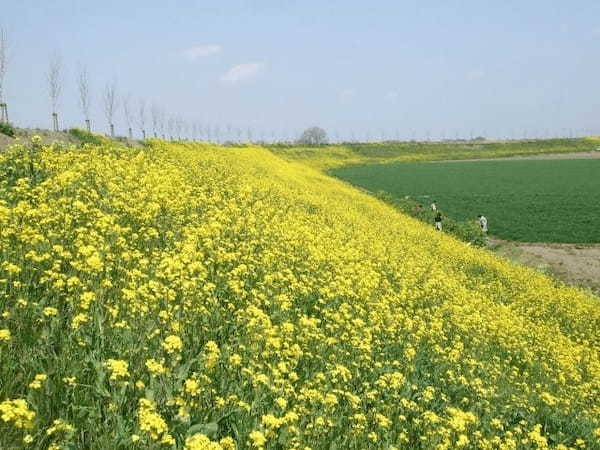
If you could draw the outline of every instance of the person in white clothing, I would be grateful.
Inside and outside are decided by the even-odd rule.
[[[479,215],[478,217],[479,223],[483,232],[486,233],[488,232],[488,222],[486,217],[482,215]]]
[[[436,212],[437,211],[437,207],[435,199],[431,204],[431,208],[433,212]]]

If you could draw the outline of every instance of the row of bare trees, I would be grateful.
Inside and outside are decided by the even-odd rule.
[[[179,115],[167,116],[165,110],[154,104],[148,105],[143,98],[133,102],[130,95],[119,96],[117,82],[113,80],[106,83],[101,93],[100,97],[110,136],[115,137],[115,123],[118,111],[122,111],[128,137],[132,140],[136,127],[142,139],[148,137],[147,126],[150,125],[153,137],[174,140],[182,140],[186,139],[222,142],[281,141],[275,138],[277,132],[273,130],[269,137],[265,131],[258,132],[249,128],[245,130],[228,125],[224,127],[188,123]],[[65,67],[60,53],[55,53],[50,59],[46,76],[46,85],[50,103],[52,129],[57,132],[60,128],[60,111],[65,83]],[[76,76],[78,104],[86,131],[92,131],[92,113],[94,101],[92,82],[88,68],[81,64]],[[8,122],[8,109],[5,98],[5,79],[9,62],[9,41],[7,31],[0,26],[0,122]],[[289,131],[282,134],[289,136]]]
[[[53,131],[59,131],[59,111],[63,94],[64,80],[64,66],[60,54],[55,53],[50,60],[46,77],[46,83],[51,109],[51,119]],[[86,66],[82,65],[79,70],[77,78],[78,101],[87,132],[92,130],[91,117],[93,99],[89,72]],[[7,30],[0,26],[0,123],[8,121],[8,107],[4,97],[5,91],[5,81],[9,60],[9,43]],[[115,118],[119,104],[116,80],[107,83],[102,94],[102,99],[105,115],[111,136],[115,137]],[[140,131],[142,138],[146,139],[146,123],[147,119],[146,102],[140,98],[135,121]],[[158,130],[164,127],[164,112],[153,104],[150,110],[152,122],[154,137],[158,137]],[[129,138],[133,137],[132,113],[130,105],[130,96],[123,98],[123,109],[128,128]]]

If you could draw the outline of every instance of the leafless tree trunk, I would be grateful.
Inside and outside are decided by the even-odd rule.
[[[89,75],[86,66],[81,66],[78,79],[79,100],[79,104],[84,117],[87,131],[90,132],[91,130],[90,116],[91,104],[91,95],[89,83]]]
[[[146,124],[146,104],[144,100],[140,98],[139,102],[138,115],[138,124],[141,131],[142,137],[142,139],[146,139],[145,122]]]
[[[113,139],[115,137],[114,124],[114,117],[116,113],[117,105],[117,83],[113,80],[112,82],[108,82],[106,85],[103,98],[104,102],[104,110],[107,121],[109,125],[110,131],[110,135]]]
[[[167,124],[167,128],[169,136],[170,141],[173,141],[173,133],[175,125],[175,120],[173,117],[169,117]]]
[[[158,120],[160,133],[163,140],[165,139],[165,120],[166,114],[164,110],[160,108],[159,113]]]
[[[160,111],[158,107],[154,104],[151,107],[151,117],[153,133],[153,137],[156,138],[158,137],[157,132],[159,121]]]
[[[190,140],[189,131],[189,125],[187,121],[184,121],[183,124],[183,128],[184,140]]]
[[[63,83],[63,71],[62,60],[59,54],[57,52],[51,59],[47,76],[49,94],[51,103],[53,124],[53,131],[59,131],[58,120],[58,115],[57,111],[62,93]]]
[[[181,134],[182,130],[183,122],[182,118],[179,116],[177,116],[175,120],[176,136],[177,134],[178,140],[181,140]]]
[[[126,122],[128,132],[128,136],[130,140],[133,139],[132,124],[132,118],[131,107],[130,103],[131,97],[132,96],[128,95],[127,96],[123,98],[123,110]]]
[[[7,70],[8,62],[8,38],[7,33],[4,28],[0,27],[0,123],[8,122],[8,115],[7,106],[6,102],[4,98],[4,82]]]

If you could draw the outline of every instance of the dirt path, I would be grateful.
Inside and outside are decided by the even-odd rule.
[[[488,158],[465,159],[430,161],[432,163],[441,163],[468,162],[491,161],[523,160],[550,160],[573,159],[600,159],[600,151],[592,151],[588,152],[560,153],[537,154],[525,155],[517,155],[508,157]]]
[[[596,295],[600,295],[600,244],[565,244],[543,243],[524,243],[491,239],[488,244],[488,248],[500,255],[520,263],[537,269],[550,274],[570,284],[590,288]]]

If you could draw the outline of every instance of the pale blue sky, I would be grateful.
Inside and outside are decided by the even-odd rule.
[[[600,132],[600,1],[513,0],[503,1],[319,1],[261,0],[175,1],[0,0],[0,23],[8,30],[12,57],[5,84],[10,116],[17,125],[50,127],[50,109],[45,80],[50,55],[59,51],[65,64],[64,92],[60,111],[62,124],[70,126],[83,122],[77,104],[76,77],[79,62],[89,67],[94,94],[93,127],[105,133],[107,126],[101,106],[101,92],[108,80],[117,79],[119,93],[157,103],[171,114],[181,114],[188,122],[211,126],[253,128],[255,135],[290,133],[313,124],[324,126],[331,136],[379,137],[383,131],[387,137],[416,138],[479,134],[494,136],[568,133],[568,129]],[[116,121],[118,133],[125,134],[121,110]]]

